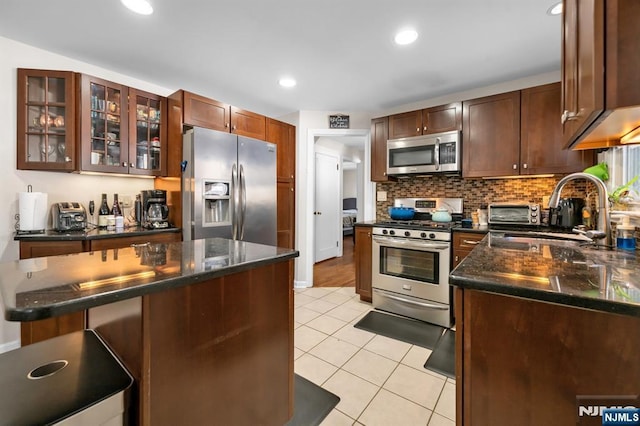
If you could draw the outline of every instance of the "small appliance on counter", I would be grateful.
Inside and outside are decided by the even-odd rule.
[[[550,214],[550,226],[565,229],[572,229],[577,226],[582,224],[583,209],[585,205],[584,199],[580,198],[564,198],[560,200],[556,209],[551,209]]]
[[[494,226],[514,226],[538,226],[542,225],[542,217],[540,205],[536,204],[522,203],[515,202],[513,203],[490,203],[488,206],[488,224]]]
[[[57,231],[70,231],[85,230],[87,223],[87,216],[85,208],[81,203],[75,202],[60,202],[52,205],[52,226]]]
[[[170,225],[168,221],[169,211],[167,203],[167,195],[165,190],[154,189],[150,190],[145,190],[141,192],[142,196],[142,226],[149,229],[155,229],[168,228]]]

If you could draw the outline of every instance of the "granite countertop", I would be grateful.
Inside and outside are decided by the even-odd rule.
[[[63,231],[47,230],[43,233],[31,234],[20,234],[16,233],[13,240],[28,241],[66,241],[89,240],[147,235],[155,233],[176,232],[180,232],[182,228],[172,227],[157,229],[149,229],[138,226],[132,226],[114,230],[99,229],[97,228],[80,231]]]
[[[637,252],[620,250],[600,250],[589,247],[580,242],[521,235],[512,236],[508,233],[491,231],[451,273],[450,283],[462,288],[480,290],[613,313],[635,316],[640,316],[640,258]]]
[[[10,321],[29,321],[52,317],[118,301],[243,271],[297,257],[298,251],[277,247],[219,238],[171,243],[149,244],[140,246],[56,256],[26,259],[0,263],[0,293],[4,306],[6,319]]]

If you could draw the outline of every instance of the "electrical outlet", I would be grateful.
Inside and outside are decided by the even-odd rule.
[[[132,207],[132,197],[129,195],[123,195],[121,199],[121,203],[123,207],[128,208]]]
[[[387,192],[385,191],[377,191],[377,201],[387,201]]]

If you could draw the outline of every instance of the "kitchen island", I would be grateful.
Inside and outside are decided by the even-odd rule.
[[[284,424],[293,414],[293,259],[299,255],[297,251],[250,243],[215,238],[192,241],[143,245],[119,249],[22,260],[0,264],[0,284],[6,319],[12,321],[33,321],[86,310],[88,327],[95,330],[124,364],[136,381],[128,417],[132,424],[150,425],[203,424]]]
[[[455,285],[456,339],[457,424],[528,425],[553,424],[601,424],[601,417],[587,415],[592,406],[615,405],[640,407],[640,309],[640,260],[635,252],[593,249],[576,242],[491,231],[450,275],[450,282]]]

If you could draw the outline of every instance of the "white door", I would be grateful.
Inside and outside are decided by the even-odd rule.
[[[314,206],[315,232],[315,263],[338,255],[338,246],[341,227],[340,182],[339,157],[324,153],[315,152],[315,202]]]

